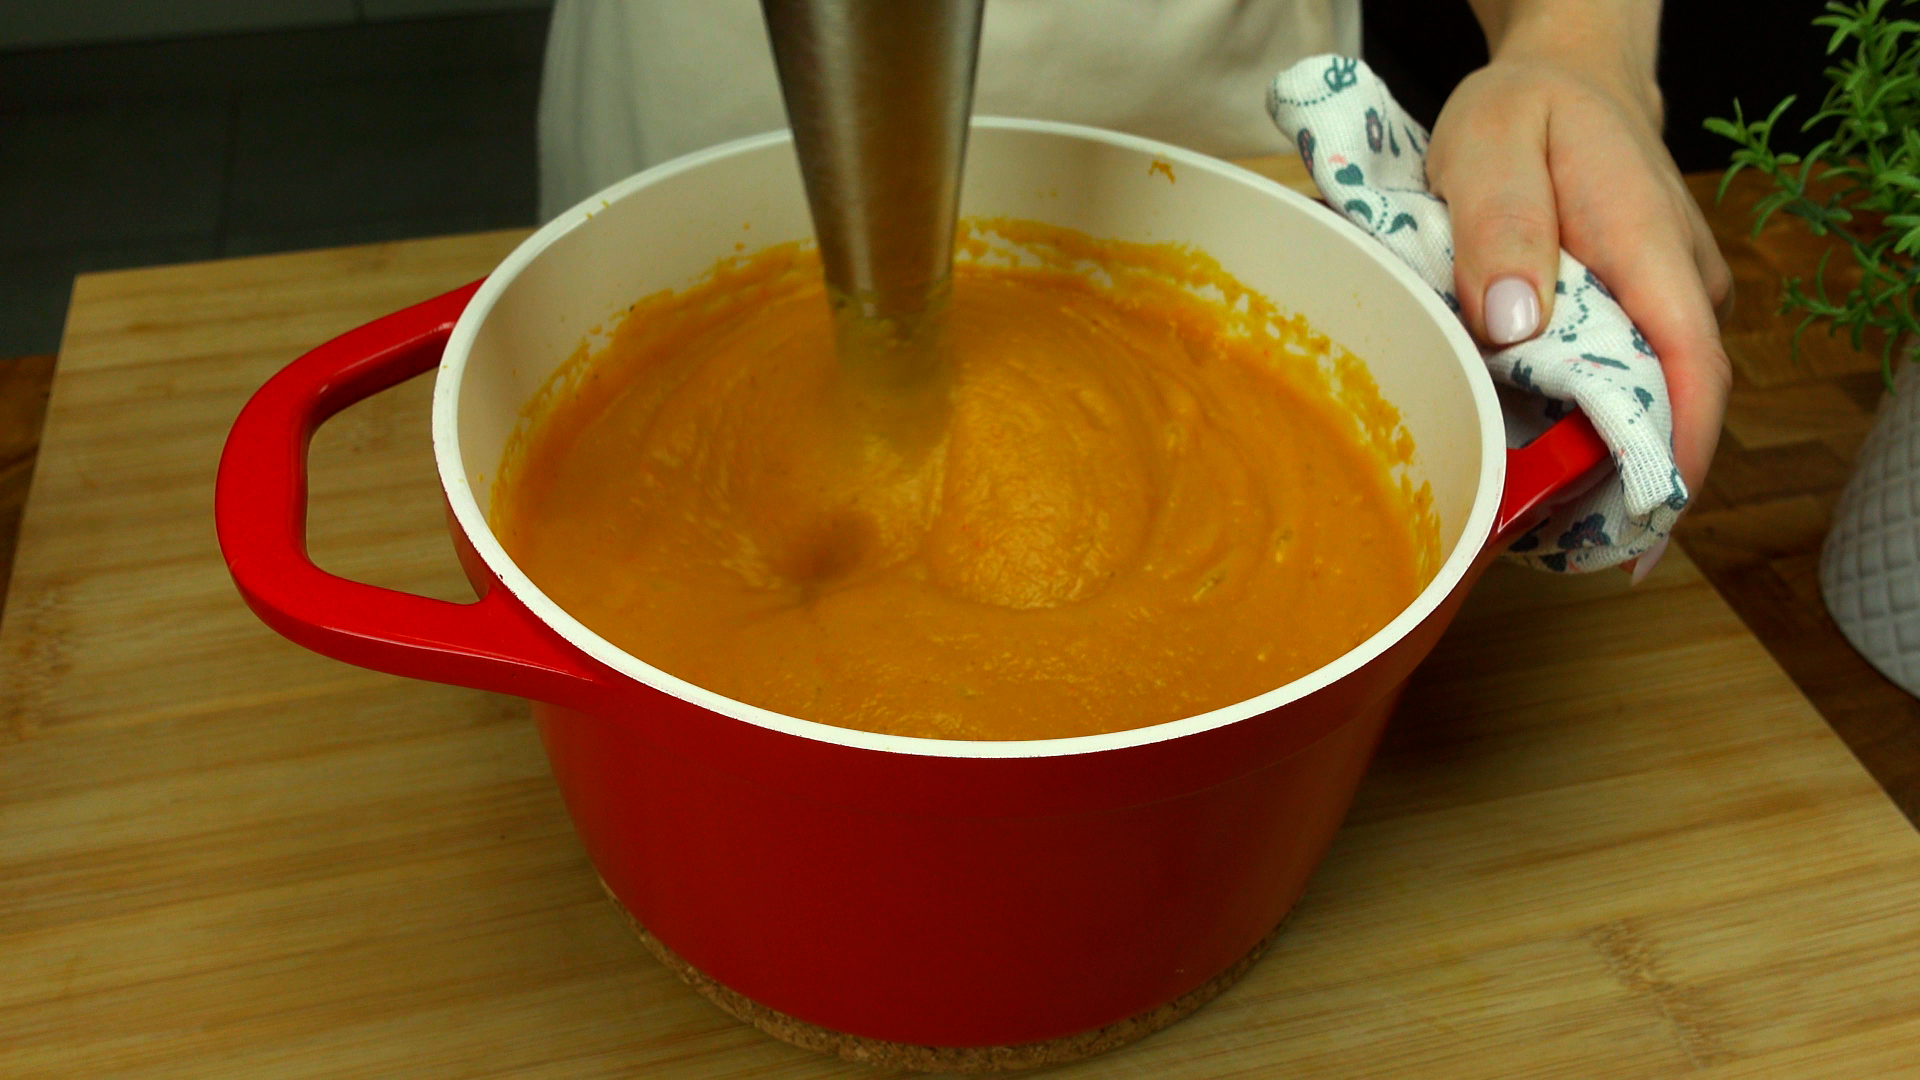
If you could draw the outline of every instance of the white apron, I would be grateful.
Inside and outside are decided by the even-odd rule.
[[[1225,158],[1273,153],[1291,148],[1266,115],[1263,95],[1272,76],[1302,56],[1323,52],[1360,54],[1359,0],[987,0],[975,101],[976,113],[1072,121],[1143,135]],[[758,0],[557,0],[548,41],[539,113],[541,218],[548,219],[596,191],[650,165],[727,140],[787,126]]]

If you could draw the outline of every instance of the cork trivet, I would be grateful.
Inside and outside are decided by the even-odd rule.
[[[982,1073],[1021,1070],[1061,1064],[1104,1053],[1140,1039],[1182,1019],[1227,989],[1247,972],[1269,948],[1285,924],[1285,919],[1243,956],[1206,983],[1171,1002],[1095,1030],[1044,1041],[989,1047],[939,1047],[888,1041],[846,1034],[806,1022],[751,1000],[694,968],[651,934],[631,914],[602,880],[602,888],[646,948],[667,968],[725,1012],[775,1038],[799,1047],[882,1069],[943,1073]]]

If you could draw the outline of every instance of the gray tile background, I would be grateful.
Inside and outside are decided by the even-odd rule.
[[[89,271],[529,225],[536,215],[534,120],[547,12],[519,5],[517,10],[165,41],[0,51],[0,357],[56,351],[73,275]],[[396,0],[387,6],[432,10],[430,0]]]
[[[175,37],[346,24],[373,21],[551,7],[551,0],[57,0],[11,0],[0,4],[0,49]]]

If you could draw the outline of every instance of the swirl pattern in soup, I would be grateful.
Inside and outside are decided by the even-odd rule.
[[[494,496],[493,525],[511,556],[552,599],[605,639],[660,669],[738,700],[822,723],[919,737],[1004,740],[1064,737],[1132,728],[1199,714],[1278,687],[1353,648],[1402,611],[1432,574],[1434,530],[1425,494],[1394,475],[1413,446],[1356,361],[1237,285],[1194,252],[1102,242],[1053,228],[1002,221],[967,232],[951,293],[946,378],[921,390],[936,406],[903,411],[925,427],[902,435],[884,392],[850,382],[840,368],[816,258],[794,244],[725,263],[700,285],[637,303],[602,352],[577,356],[551,380],[509,449]]]

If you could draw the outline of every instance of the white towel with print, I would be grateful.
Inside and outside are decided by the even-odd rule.
[[[1562,250],[1551,321],[1536,338],[1482,355],[1502,392],[1509,447],[1524,445],[1577,405],[1612,451],[1614,473],[1587,492],[1555,508],[1550,517],[1511,545],[1512,556],[1537,568],[1559,572],[1600,570],[1636,557],[1667,537],[1689,497],[1673,458],[1671,413],[1663,370],[1646,340],[1592,272]],[[1428,133],[1398,106],[1380,79],[1359,59],[1318,55],[1300,61],[1274,78],[1267,104],[1275,123],[1295,144],[1327,203],[1410,265],[1458,313],[1448,206],[1428,190],[1425,163]]]

